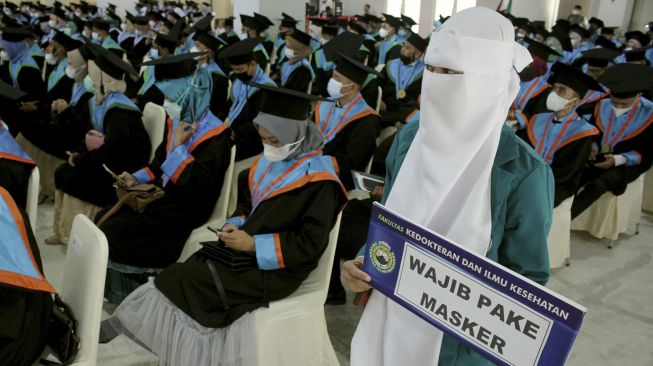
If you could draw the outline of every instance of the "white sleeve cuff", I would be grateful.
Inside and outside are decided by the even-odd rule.
[[[616,154],[618,155],[613,155],[613,157],[615,161],[615,166],[619,166],[624,165],[626,164],[628,160],[625,156],[621,154]]]

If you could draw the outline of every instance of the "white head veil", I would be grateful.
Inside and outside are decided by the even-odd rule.
[[[425,57],[425,64],[460,71],[464,74],[441,74],[424,71],[422,83],[420,126],[402,165],[385,205],[411,220],[455,241],[470,250],[483,255],[490,244],[491,226],[491,172],[503,124],[509,108],[519,89],[518,72],[533,61],[527,50],[514,41],[514,28],[507,19],[495,11],[486,8],[476,7],[459,12],[433,33]],[[352,343],[352,366],[365,365],[437,365],[442,333],[400,306],[375,291],[366,308]]]

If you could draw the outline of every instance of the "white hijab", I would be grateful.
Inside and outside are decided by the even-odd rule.
[[[510,22],[497,12],[487,8],[475,7],[457,13],[432,35],[425,57],[425,64],[460,71],[464,74],[440,74],[424,71],[422,83],[420,126],[402,165],[385,206],[413,221],[449,238],[476,253],[484,255],[490,245],[491,227],[491,172],[503,124],[509,108],[519,89],[518,72],[533,61],[527,50],[514,41],[514,29]],[[352,343],[351,365],[437,365],[443,333],[375,290],[361,319]]]

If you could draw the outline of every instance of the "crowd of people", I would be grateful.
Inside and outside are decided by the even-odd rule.
[[[108,240],[112,284],[105,289],[107,300],[120,304],[113,317],[102,324],[103,342],[122,332],[138,340],[170,365],[247,363],[252,349],[229,345],[251,339],[251,311],[292,294],[316,267],[338,215],[343,214],[326,304],[346,304],[344,284],[357,292],[369,290],[369,277],[360,270],[373,201],[379,201],[406,216],[543,285],[549,278],[547,239],[553,208],[573,196],[572,217],[582,214],[606,191],[618,195],[651,166],[653,133],[653,25],[624,32],[599,20],[559,19],[550,30],[539,22],[483,8],[473,8],[436,21],[428,39],[414,32],[414,19],[387,14],[297,19],[281,12],[275,37],[275,21],[260,13],[240,14],[242,29],[234,29],[234,17],[211,14],[209,3],[140,0],[134,13],[118,16],[114,4],[102,10],[83,1],[46,7],[38,2],[4,3],[0,24],[0,209],[3,241],[0,245],[0,292],[0,318],[13,325],[0,331],[0,359],[15,365],[29,365],[40,355],[47,327],[20,327],[47,319],[54,290],[45,279],[32,229],[24,211],[30,174],[37,165],[41,175],[39,202],[54,201],[53,231],[45,245],[66,245],[75,215],[81,213],[96,221]],[[352,344],[352,365],[389,364],[484,365],[480,356],[374,291]],[[176,263],[191,232],[208,221],[218,200],[234,146],[236,162],[253,161],[237,178],[237,206],[214,239],[232,258],[215,258],[204,248],[182,263]],[[165,193],[140,212],[125,206],[113,211],[117,188],[154,184]],[[162,106],[166,114],[163,139],[152,144],[141,119],[147,103]],[[366,199],[347,199],[355,184],[352,171],[368,172],[386,178]],[[379,351],[392,341],[406,345],[393,355]],[[28,351],[18,351],[26,339],[37,340]]]

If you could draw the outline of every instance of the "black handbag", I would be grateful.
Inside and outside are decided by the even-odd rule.
[[[58,294],[55,294],[53,305],[53,310],[48,332],[47,344],[57,357],[61,365],[67,365],[71,363],[79,352],[80,346],[80,339],[77,331],[78,323],[69,305],[62,301]],[[41,359],[41,363],[47,365],[55,364],[50,361]]]
[[[208,242],[201,242],[202,248],[198,251],[202,256],[226,267],[233,272],[238,272],[258,268],[258,265],[255,253],[238,251],[229,248],[221,241],[212,241]]]

